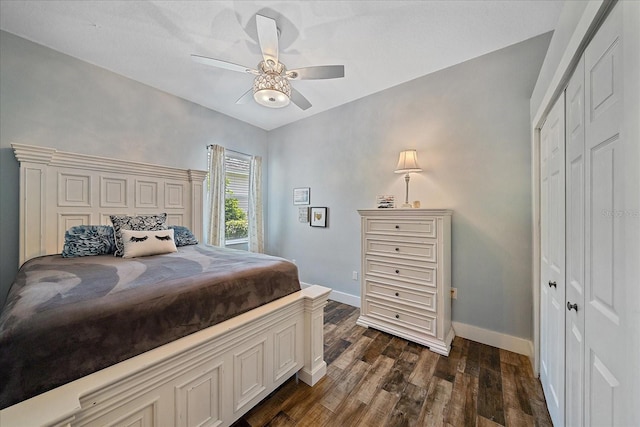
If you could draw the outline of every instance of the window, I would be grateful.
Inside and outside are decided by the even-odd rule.
[[[237,154],[232,154],[225,157],[226,178],[225,187],[225,234],[226,244],[237,244],[247,242],[248,238],[248,216],[250,169],[250,157]]]

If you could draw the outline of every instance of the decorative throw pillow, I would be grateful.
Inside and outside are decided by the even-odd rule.
[[[166,212],[161,214],[153,215],[127,216],[123,215],[111,215],[110,218],[112,222],[114,230],[116,249],[115,256],[122,256],[124,252],[124,247],[122,239],[122,230],[150,231],[163,230],[167,230],[166,221],[167,216]]]
[[[195,245],[199,243],[198,241],[189,228],[183,226],[173,225],[168,227],[169,229],[173,229],[174,233],[175,243],[177,247],[185,246],[190,245]]]
[[[174,240],[174,229],[166,229],[168,230],[148,231],[144,231],[122,230],[122,237],[124,248],[123,258],[130,258],[178,252]]]
[[[75,257],[101,255],[115,253],[114,229],[110,226],[98,225],[81,225],[69,228],[65,233],[65,240],[61,256],[66,258]]]

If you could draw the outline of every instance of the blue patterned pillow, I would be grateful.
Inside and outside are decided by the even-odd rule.
[[[67,258],[75,257],[101,255],[114,253],[116,248],[115,246],[114,231],[113,227],[101,225],[82,225],[72,227],[65,232],[65,242],[61,256]]]
[[[178,247],[190,245],[195,245],[199,243],[197,239],[187,227],[181,226],[173,225],[168,228],[174,230],[174,238],[176,246]]]

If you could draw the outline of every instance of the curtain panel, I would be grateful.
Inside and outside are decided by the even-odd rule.
[[[213,145],[210,147],[209,166],[209,188],[208,207],[209,215],[208,232],[206,238],[208,244],[225,247],[225,183],[226,179],[225,156],[225,148],[219,145]]]
[[[262,183],[262,158],[259,156],[252,156],[250,167],[249,200],[248,218],[249,240],[249,251],[253,252],[264,253],[263,223],[263,209],[261,193]]]

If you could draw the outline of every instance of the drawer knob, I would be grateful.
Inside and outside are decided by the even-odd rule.
[[[549,287],[553,287],[557,288],[557,283],[554,281],[550,281],[548,282],[549,286]]]
[[[396,246],[395,251],[399,252],[399,248],[397,247]]]
[[[399,225],[395,225],[395,228],[398,229],[401,227]]]
[[[567,302],[567,308],[569,311],[573,309],[574,310],[577,312],[578,311],[578,307],[577,303],[572,304],[569,302]]]
[[[399,319],[400,318],[399,314],[397,314],[395,315],[396,319]]]
[[[399,297],[399,293],[397,291],[395,294],[396,297]]]
[[[396,274],[399,274],[400,272],[397,268],[395,271]]]

